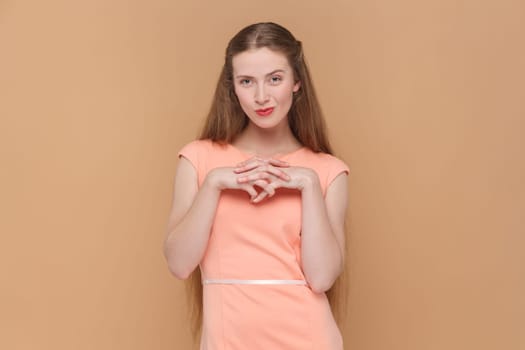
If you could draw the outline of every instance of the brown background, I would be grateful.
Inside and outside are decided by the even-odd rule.
[[[183,284],[169,274],[161,252],[178,149],[196,136],[210,102],[227,40],[242,27],[255,21],[272,20],[285,25],[303,42],[338,155],[350,165],[349,253],[350,277],[349,307],[344,330],[346,349],[373,350],[525,349],[525,137],[525,6],[523,1],[460,1],[454,0],[410,1],[241,1],[96,0],[92,1],[4,1],[0,1],[0,233],[0,349],[65,349],[189,349],[189,331],[184,309]]]

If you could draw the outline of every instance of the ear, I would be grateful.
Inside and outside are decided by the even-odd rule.
[[[294,86],[293,88],[293,92],[296,93],[298,90],[299,92],[299,90],[301,86],[301,82],[299,81],[297,81]]]

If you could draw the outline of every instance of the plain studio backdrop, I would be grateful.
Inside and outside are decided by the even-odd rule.
[[[174,1],[162,0],[26,1],[2,0],[0,8],[0,348],[12,350],[103,350],[190,349],[190,338],[183,284],[170,275],[161,253],[179,148],[196,137],[209,106],[228,39],[247,24],[268,20],[283,24],[302,40],[338,156],[349,164],[348,257],[349,280],[348,307],[344,329],[345,349],[372,350],[525,350],[525,53],[525,6],[522,0],[344,1]]]

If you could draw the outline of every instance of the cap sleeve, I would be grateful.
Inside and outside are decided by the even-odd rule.
[[[336,177],[342,173],[350,174],[349,173],[349,169],[347,165],[341,160],[335,157],[331,156],[330,167],[329,165],[326,180],[326,189],[327,189]]]
[[[182,157],[186,158],[194,167],[196,169],[198,169],[199,161],[199,142],[197,141],[192,141],[184,146],[179,152],[178,155],[179,158]]]
[[[203,175],[205,171],[206,164],[205,163],[206,147],[206,143],[202,140],[195,140],[185,145],[178,153],[178,158],[183,157],[189,161],[195,169],[197,173],[198,177],[199,185],[201,184],[203,179]]]

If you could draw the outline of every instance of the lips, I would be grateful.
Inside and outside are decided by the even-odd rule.
[[[268,108],[260,109],[256,110],[256,113],[260,116],[267,116],[271,114],[273,112],[274,108],[275,107],[272,107]]]

